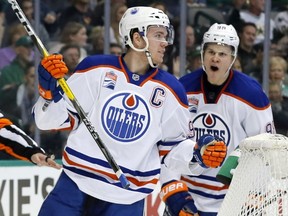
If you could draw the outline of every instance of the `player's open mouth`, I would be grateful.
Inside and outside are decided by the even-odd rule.
[[[216,66],[210,66],[210,69],[213,71],[218,71],[220,69]]]

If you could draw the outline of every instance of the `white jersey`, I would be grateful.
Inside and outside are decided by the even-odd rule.
[[[52,102],[44,113],[42,107],[45,101],[40,97],[34,107],[35,120],[38,127],[43,130],[54,129],[72,128],[63,155],[63,167],[65,172],[78,186],[80,190],[92,196],[109,202],[127,204],[133,203],[144,198],[153,191],[159,179],[162,155],[168,154],[165,158],[165,165],[177,169],[182,173],[181,166],[185,170],[189,169],[189,163],[193,155],[194,142],[186,138],[192,130],[186,95],[184,88],[174,76],[159,69],[152,68],[144,75],[139,75],[130,71],[125,64],[122,57],[101,55],[88,57],[79,64],[75,72],[67,81],[72,91],[103,141],[131,184],[129,189],[123,189],[115,174],[84,124],[80,120],[75,110],[67,98],[62,99],[56,103]]]
[[[275,133],[271,108],[269,101],[262,89],[259,83],[246,75],[236,71],[231,71],[228,79],[218,91],[218,95],[214,103],[207,103],[208,98],[213,92],[207,93],[207,77],[205,72],[200,69],[180,78],[180,82],[184,85],[187,94],[190,112],[193,117],[193,122],[195,133],[194,141],[197,141],[200,136],[207,133],[218,136],[224,140],[228,148],[227,156],[239,145],[240,141],[247,137],[266,132],[271,133]],[[186,182],[198,210],[205,212],[217,212],[227,191],[227,187],[221,183],[217,181],[216,176],[220,168],[215,169],[203,169],[203,173],[198,176],[182,176],[182,180]]]

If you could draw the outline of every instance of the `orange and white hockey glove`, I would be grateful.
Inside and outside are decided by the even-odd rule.
[[[180,181],[173,181],[164,185],[161,190],[160,194],[160,198],[164,201],[166,205],[165,210],[163,216],[196,216],[198,211],[191,196],[188,192],[188,188],[184,182]]]
[[[62,78],[67,74],[68,70],[67,66],[66,65],[63,61],[63,59],[62,55],[58,54],[54,54],[43,58],[38,68],[38,75],[39,83],[38,90],[39,88],[39,93],[44,99],[49,100],[53,100],[57,103],[62,97],[63,92],[59,85],[58,87],[57,84],[57,79]]]
[[[211,135],[207,134],[201,136],[197,142],[196,147],[195,145],[194,152],[192,162],[198,162],[200,166],[204,167],[205,168],[216,168],[220,166],[221,166],[225,159],[227,152],[227,148],[223,140],[215,136],[215,137]]]

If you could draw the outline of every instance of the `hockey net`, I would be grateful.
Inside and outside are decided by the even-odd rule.
[[[218,216],[279,216],[288,216],[288,137],[278,134],[261,134],[256,136],[245,139],[240,143],[241,155],[238,166],[235,170],[229,189],[221,206]]]

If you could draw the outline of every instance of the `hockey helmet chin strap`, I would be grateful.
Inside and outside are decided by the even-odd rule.
[[[148,50],[149,44],[149,42],[146,36],[142,36],[142,37],[146,43],[146,46],[144,48],[140,49],[135,47],[132,43],[130,44],[129,44],[131,48],[138,52],[145,52],[145,54],[147,58],[149,65],[153,68],[157,68],[158,66],[158,64],[154,64],[152,58],[150,51]]]
[[[236,59],[236,55],[234,55],[234,58],[232,62],[225,73],[224,76],[225,77],[227,78],[229,75],[231,69]]]
[[[159,67],[158,66],[158,64],[154,64],[152,59],[150,51],[147,49],[146,51],[145,49],[145,54],[148,60],[149,65],[153,68]]]

